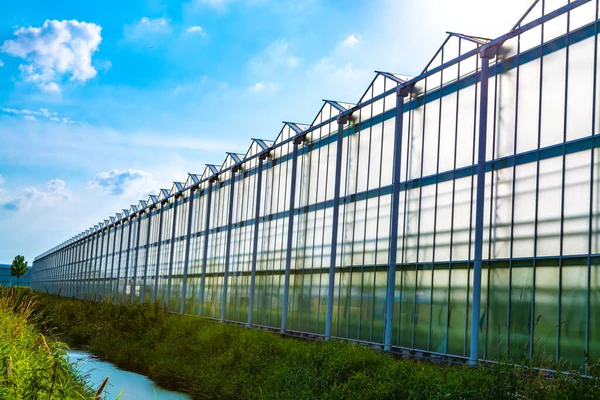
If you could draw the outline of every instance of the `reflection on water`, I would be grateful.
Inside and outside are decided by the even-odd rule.
[[[77,369],[83,374],[89,374],[89,381],[95,389],[99,387],[103,380],[108,376],[109,380],[108,384],[103,393],[107,399],[113,399],[121,393],[120,399],[129,400],[190,400],[189,396],[181,393],[173,392],[159,388],[156,384],[146,377],[142,375],[118,369],[117,367],[107,362],[102,361],[85,351],[73,350],[67,352],[70,361],[77,364]]]

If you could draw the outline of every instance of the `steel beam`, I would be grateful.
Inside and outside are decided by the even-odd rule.
[[[184,261],[184,265],[182,282],[181,295],[181,300],[180,313],[183,314],[185,306],[185,300],[187,293],[187,278],[189,266],[189,257],[191,241],[191,235],[193,214],[194,194],[195,190],[193,187],[190,191],[188,206],[187,225],[186,239]]]
[[[289,287],[291,267],[291,262],[293,238],[294,208],[295,204],[296,181],[298,152],[298,146],[303,140],[304,136],[297,136],[293,141],[292,164],[289,206],[287,243],[286,254],[283,297],[282,308],[281,333],[285,332],[287,321],[287,313],[289,297]]]
[[[171,292],[172,278],[174,256],[175,238],[175,234],[178,204],[176,195],[173,201],[173,209],[172,222],[170,242],[171,246],[170,247],[169,261],[168,278],[167,292],[166,299],[165,303],[168,308],[169,304]]]
[[[227,230],[226,237],[226,249],[223,282],[223,291],[221,309],[221,322],[225,321],[228,283],[228,277],[230,266],[231,239],[232,233],[232,226],[234,199],[235,175],[239,168],[238,167],[231,170],[231,178],[229,198]]]
[[[207,200],[206,214],[204,243],[202,265],[201,280],[199,298],[199,314],[202,315],[203,313],[203,306],[205,286],[207,264],[208,248],[210,221],[211,212],[212,192],[213,183],[218,178],[212,177],[209,181],[208,187],[206,192],[208,197]]]
[[[119,289],[120,273],[121,267],[122,255],[124,236],[124,226],[125,228],[124,222],[120,222],[121,228],[120,243],[118,259],[117,266],[117,273],[115,285],[114,296],[114,304],[118,304],[119,300]]]
[[[166,202],[162,202],[160,206],[160,210],[158,240],[156,262],[154,280],[153,297],[152,301],[153,303],[157,301],[159,280],[160,266],[161,252],[162,242],[163,220],[165,211],[164,208]]]
[[[348,123],[349,119],[349,114],[345,114],[341,113],[338,117],[337,121],[338,125],[336,145],[336,157],[335,170],[334,191],[332,217],[331,246],[330,253],[329,278],[328,283],[328,298],[326,311],[325,340],[329,340],[331,336],[331,331],[333,315],[334,289],[335,285],[335,266],[336,268],[339,216],[341,176],[343,144],[343,138],[344,124]]]
[[[263,163],[267,156],[267,153],[262,153],[258,161],[257,184],[256,189],[255,212],[254,230],[252,259],[251,270],[250,287],[248,311],[248,318],[247,325],[252,327],[255,283],[258,248],[258,240],[260,221],[260,212],[262,189],[262,179]]]
[[[141,303],[143,304],[145,301],[145,294],[147,281],[148,267],[149,254],[150,246],[150,236],[151,232],[152,214],[154,208],[153,206],[148,209],[147,214],[148,214],[147,221],[147,225],[146,248],[144,264],[144,271],[142,287],[141,292]]]
[[[85,271],[87,252],[88,254],[88,247],[89,239],[83,239],[80,252],[80,261],[78,269],[77,295],[76,298],[81,299],[83,295],[83,284]]]
[[[93,300],[92,294],[94,289],[93,280],[93,276],[95,272],[96,264],[98,249],[98,245],[99,239],[98,232],[94,232],[92,239],[92,245],[91,249],[90,260],[89,271],[87,279],[87,288],[86,292],[90,300]]]
[[[99,250],[102,245],[103,239],[103,234],[100,230],[95,233],[96,239],[96,243],[94,260],[92,272],[90,279],[90,292],[91,300],[97,301],[97,280],[96,278],[98,270],[98,266]]]
[[[128,240],[125,267],[124,283],[123,288],[123,293],[121,303],[125,304],[126,293],[128,274],[129,260],[131,249],[131,241],[133,222],[133,217],[129,217],[129,225]]]
[[[400,204],[401,161],[402,139],[404,108],[404,98],[408,96],[409,92],[409,87],[399,87],[397,91],[397,100],[395,126],[394,148],[393,159],[393,172],[392,181],[393,183],[390,236],[389,249],[389,259],[387,280],[385,324],[384,347],[384,351],[391,351],[393,331],[393,309],[395,288],[397,257],[398,227]]]
[[[116,251],[117,234],[118,224],[113,225],[113,245],[111,261],[110,283],[109,298],[110,299],[112,299],[112,297],[114,290],[114,281],[113,283],[114,277],[114,263],[116,255],[115,253]]]
[[[100,250],[100,259],[98,263],[99,265],[98,273],[98,277],[95,289],[96,295],[95,293],[96,300],[97,302],[100,294],[100,281],[102,277],[102,259],[104,250],[105,232],[103,228],[102,232]]]
[[[481,67],[481,88],[480,97],[478,159],[477,168],[476,216],[475,227],[475,239],[474,258],[472,311],[471,324],[470,365],[477,365],[479,357],[479,327],[481,300],[481,281],[483,246],[485,179],[486,149],[487,127],[488,93],[489,69],[489,60],[495,56],[497,48],[492,47],[481,52],[480,55],[482,60]]]
[[[136,240],[134,256],[133,264],[132,279],[130,298],[130,304],[134,304],[135,291],[137,276],[138,260],[139,250],[139,246],[141,231],[141,226],[142,216],[144,212],[143,211],[138,214],[137,218],[136,229]]]

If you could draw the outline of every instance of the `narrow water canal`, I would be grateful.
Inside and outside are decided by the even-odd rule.
[[[117,367],[110,363],[102,361],[97,358],[88,352],[77,350],[72,350],[67,352],[69,359],[71,363],[76,363],[78,371],[84,375],[89,374],[89,382],[97,389],[105,378],[109,377],[108,384],[103,393],[106,399],[113,400],[121,393],[120,400],[190,400],[189,396],[181,393],[168,391],[158,387],[154,382],[142,375],[118,369]]]

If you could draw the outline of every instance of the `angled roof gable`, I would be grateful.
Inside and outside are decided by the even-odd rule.
[[[188,173],[188,178],[187,178],[185,183],[185,187],[188,188],[195,185],[199,184],[202,178],[201,175],[197,174]]]
[[[159,190],[158,201],[163,201],[169,197],[170,195],[170,194],[169,190],[165,189],[161,189]]]

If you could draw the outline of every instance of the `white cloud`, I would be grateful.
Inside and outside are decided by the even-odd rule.
[[[112,64],[111,61],[107,60],[94,60],[93,64],[94,66],[97,70],[106,72],[112,68]]]
[[[3,61],[1,59],[0,61],[0,67],[3,67],[5,65]]]
[[[27,109],[20,110],[22,114],[31,115],[39,115],[41,114],[41,110],[40,112],[36,111],[32,111]]]
[[[125,25],[124,32],[124,39],[131,41],[143,41],[145,42],[156,39],[158,37],[167,35],[171,33],[170,19],[165,17],[154,18],[142,17],[140,20],[130,25]]]
[[[72,199],[71,193],[67,190],[65,181],[58,179],[54,179],[47,182],[45,189],[38,189],[34,186],[24,189],[19,195],[7,199],[3,199],[0,203],[0,207],[5,210],[12,211],[20,211],[27,210],[33,207],[42,208],[49,208],[54,207],[61,203]]]
[[[67,77],[69,81],[82,83],[96,76],[96,71],[91,62],[93,53],[97,50],[102,39],[100,26],[93,23],[81,22],[74,20],[65,21],[46,20],[42,27],[18,28],[14,33],[17,39],[5,41],[0,50],[5,53],[24,59],[28,62],[19,66],[24,81],[35,84],[43,90],[56,93],[60,90],[59,86]]]
[[[51,82],[47,83],[41,83],[39,86],[43,91],[48,92],[52,92],[59,93],[60,91],[60,87],[54,82]]]
[[[266,82],[260,81],[249,87],[248,90],[251,92],[257,93],[266,92],[273,92],[277,91],[278,88],[276,84],[270,82]]]
[[[207,10],[211,10],[219,12],[225,12],[230,4],[237,3],[237,5],[250,6],[273,5],[280,5],[276,3],[280,3],[285,4],[291,12],[302,8],[303,4],[307,2],[306,0],[291,0],[273,2],[272,0],[191,0],[184,4],[184,13],[195,13],[204,12]]]
[[[193,9],[205,8],[206,7],[221,11],[225,10],[227,4],[231,2],[233,0],[193,0],[190,5]]]
[[[76,123],[68,117],[62,116],[62,117],[56,112],[52,112],[45,108],[41,108],[37,111],[26,109],[0,108],[0,110],[6,114],[9,114],[17,116],[23,116],[24,119],[32,121],[35,120],[34,116],[38,116],[43,117],[49,120],[54,121],[66,123]]]
[[[2,111],[6,113],[13,114],[21,114],[21,111],[19,110],[14,109],[10,108],[2,108]]]
[[[206,36],[206,32],[205,31],[202,27],[198,25],[193,25],[195,26],[191,26],[186,29],[186,32],[192,34],[197,34],[202,36]]]
[[[356,45],[362,41],[362,36],[359,35],[355,33],[349,35],[342,43],[343,46],[352,47]]]
[[[93,188],[102,188],[108,194],[115,196],[145,196],[152,191],[156,189],[152,174],[142,171],[129,169],[121,171],[116,169],[106,172],[102,172],[96,175],[95,179],[87,184]]]
[[[289,44],[283,40],[277,40],[271,44],[266,48],[250,60],[249,65],[250,71],[261,76],[266,76],[280,72],[283,69],[295,69],[300,63],[300,58],[295,55],[292,51]]]
[[[139,26],[149,30],[156,31],[164,31],[169,28],[169,20],[163,17],[152,19],[144,17],[139,21],[138,26]]]

